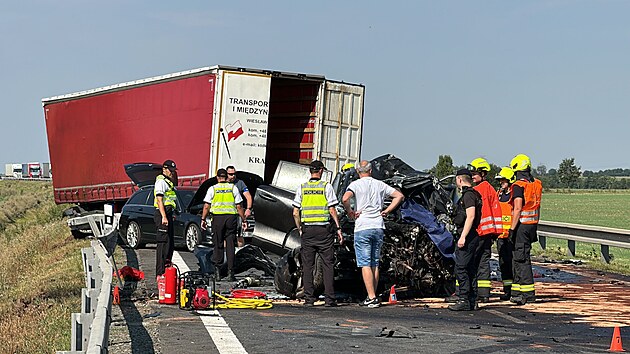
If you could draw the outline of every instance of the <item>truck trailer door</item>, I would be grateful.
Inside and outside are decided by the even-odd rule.
[[[209,175],[214,176],[217,168],[224,168],[230,165],[235,166],[237,170],[244,171],[264,176],[269,112],[269,104],[271,76],[262,74],[245,72],[223,71],[220,79],[221,91],[219,118],[216,123],[215,131],[214,146],[217,146],[213,167]]]
[[[315,149],[316,153],[328,169],[334,171],[339,171],[341,166],[348,162],[356,162],[360,157],[362,133],[364,86],[327,81],[322,85],[324,98],[321,104],[321,113],[319,136],[315,138],[318,145]]]

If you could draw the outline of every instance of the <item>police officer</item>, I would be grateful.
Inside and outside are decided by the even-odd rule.
[[[216,176],[218,183],[209,188],[204,199],[205,204],[202,213],[202,228],[206,230],[207,226],[206,217],[209,211],[213,215],[211,227],[213,232],[213,242],[214,246],[213,257],[213,262],[215,266],[215,280],[221,279],[219,270],[223,262],[223,256],[225,248],[227,255],[228,281],[236,281],[233,270],[235,254],[235,240],[239,214],[243,222],[243,228],[248,227],[243,209],[241,205],[242,200],[241,195],[236,186],[227,182],[228,175],[226,169],[219,169]]]
[[[253,203],[253,200],[250,192],[246,184],[241,180],[236,177],[236,171],[235,167],[230,165],[226,168],[228,176],[227,181],[235,185],[239,191],[243,200],[241,204],[244,209],[244,214],[246,218],[250,216]],[[243,247],[245,243],[244,244],[244,239],[242,234],[245,229],[241,229],[237,230],[237,243],[239,247]]]
[[[305,299],[304,306],[313,306],[315,301],[313,275],[316,254],[320,255],[323,261],[323,271],[325,294],[325,306],[331,307],[337,305],[334,292],[334,249],[333,247],[335,233],[342,243],[342,234],[335,206],[339,203],[331,185],[320,179],[325,168],[321,161],[315,160],[308,166],[311,176],[310,180],[298,187],[293,203],[293,215],[295,224],[302,238],[301,247],[301,252],[303,267],[303,279]],[[330,225],[330,217],[335,223]],[[331,230],[331,225],[335,230]]]
[[[516,179],[514,171],[509,167],[503,167],[495,178],[500,184],[500,188],[498,191],[498,197],[502,215],[502,230],[497,239],[497,249],[499,256],[499,264],[503,285],[504,294],[500,296],[501,300],[509,300],[511,297],[511,289],[513,281],[513,245],[512,241],[509,237],[509,233],[512,223],[512,186]]]
[[[173,211],[176,206],[176,195],[173,181],[177,168],[174,160],[166,160],[162,166],[162,174],[157,176],[154,186],[154,206],[156,209],[154,213],[154,222],[156,226],[156,276],[160,276],[164,273],[166,263],[171,261],[174,250],[174,242]]]
[[[488,302],[489,300],[491,287],[490,272],[491,247],[495,239],[501,231],[501,211],[496,191],[487,180],[487,176],[491,168],[489,163],[484,158],[476,158],[469,164],[473,182],[475,184],[473,188],[480,194],[482,199],[481,216],[480,224],[477,228],[477,232],[480,237],[478,252],[481,256],[477,274],[478,297],[480,302]]]
[[[509,232],[510,238],[514,240],[513,263],[514,278],[512,286],[512,296],[510,301],[520,306],[535,301],[535,292],[533,274],[531,263],[531,244],[537,241],[537,227],[540,216],[540,206],[542,195],[542,185],[541,181],[531,176],[531,161],[527,155],[519,154],[512,159],[510,165],[516,174],[516,181],[512,188],[512,205],[513,209],[511,226]]]
[[[472,188],[472,173],[467,169],[459,169],[456,174],[456,183],[462,195],[458,202],[456,215],[453,221],[457,227],[457,247],[455,251],[456,261],[455,271],[457,280],[459,284],[459,298],[456,303],[449,305],[449,309],[455,311],[463,311],[474,310],[476,307],[476,299],[477,295],[476,278],[480,257],[478,253],[479,237],[476,231],[481,219],[481,205],[482,203],[480,194]]]

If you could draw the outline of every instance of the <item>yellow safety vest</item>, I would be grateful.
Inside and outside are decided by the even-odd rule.
[[[214,195],[212,200],[210,209],[211,213],[216,215],[223,214],[228,215],[233,214],[231,215],[237,214],[237,210],[235,200],[233,193],[233,189],[234,185],[229,183],[218,183],[212,187],[210,187],[214,189]]]
[[[159,180],[164,180],[167,184],[169,188],[164,193],[163,198],[163,202],[164,206],[170,206],[174,208],[176,207],[176,194],[173,183],[167,178],[163,175],[158,175],[156,179],[156,183]],[[156,191],[154,188],[154,207],[158,208]]]
[[[301,210],[301,222],[307,224],[327,224],[329,219],[330,212],[329,214],[328,202],[325,195],[326,182],[321,180],[317,181],[309,181],[301,185],[301,193],[302,197]]]

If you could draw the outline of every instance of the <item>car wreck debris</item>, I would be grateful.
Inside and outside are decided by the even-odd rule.
[[[456,191],[452,184],[446,184],[429,173],[418,171],[393,155],[383,155],[371,161],[373,172],[372,176],[400,190],[405,196],[406,200],[397,212],[387,217],[385,235],[381,253],[380,276],[381,289],[393,285],[409,287],[407,294],[419,296],[440,296],[450,294],[454,289],[454,240],[450,230],[455,230],[452,220]],[[284,230],[287,234],[279,254],[283,255],[277,264],[274,278],[277,291],[292,298],[300,298],[303,294],[301,279],[300,247],[285,247],[289,244],[299,244],[299,239],[291,239],[291,230]],[[335,244],[336,257],[335,270],[336,288],[343,289],[345,285],[350,288],[362,279],[356,265],[353,243],[353,234],[354,222],[346,214],[343,208],[339,206],[338,211],[344,239],[343,244]],[[332,183],[338,196],[343,195],[350,182],[359,178],[354,168],[337,175]],[[321,260],[316,260],[314,279],[317,293],[323,290]],[[275,190],[271,187],[265,189],[265,199],[269,199]],[[283,211],[281,217],[292,218],[287,209]],[[254,239],[262,237],[254,229]],[[268,224],[267,220],[257,220],[257,223]],[[279,200],[281,192],[277,192]],[[265,214],[257,212],[257,216]]]

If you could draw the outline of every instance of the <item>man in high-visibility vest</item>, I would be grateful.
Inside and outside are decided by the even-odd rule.
[[[334,290],[334,239],[336,234],[340,244],[343,240],[336,208],[338,201],[332,186],[325,181],[320,180],[325,166],[320,160],[313,160],[309,166],[311,177],[308,182],[301,184],[297,189],[293,203],[293,216],[295,224],[301,236],[301,256],[303,268],[303,280],[305,300],[304,306],[309,307],[314,305],[315,300],[313,274],[316,254],[320,255],[322,260],[325,300],[325,306],[330,307],[337,306]],[[333,224],[329,223],[332,218]]]
[[[156,208],[154,214],[154,222],[156,226],[156,276],[158,277],[164,274],[166,263],[171,260],[174,250],[173,210],[176,208],[176,195],[174,187],[174,180],[177,168],[175,162],[171,160],[166,160],[162,166],[162,174],[157,176],[154,186],[154,207]]]
[[[478,299],[481,302],[488,302],[491,288],[490,271],[491,248],[494,240],[502,230],[501,217],[501,211],[496,191],[486,179],[491,168],[488,162],[482,158],[472,160],[469,166],[474,184],[474,189],[482,196],[481,219],[477,231],[480,238],[478,246],[478,252],[480,259],[477,277]]]
[[[237,215],[239,215],[243,221],[243,228],[247,229],[247,223],[243,209],[241,205],[242,199],[240,192],[236,186],[227,182],[228,174],[225,169],[219,169],[216,176],[218,183],[209,188],[204,199],[205,204],[202,213],[202,218],[201,225],[203,229],[207,228],[206,218],[209,212],[213,214],[211,226],[213,234],[213,240],[214,248],[212,257],[215,268],[214,278],[219,281],[221,278],[219,270],[223,262],[224,249],[227,255],[228,281],[236,281],[233,270],[235,254],[235,238],[237,233],[238,219]]]
[[[511,289],[513,281],[513,245],[512,241],[509,237],[509,233],[512,223],[512,207],[511,203],[512,191],[512,186],[516,179],[514,171],[509,167],[503,167],[495,178],[499,181],[500,185],[498,192],[498,197],[502,215],[502,230],[497,239],[497,249],[499,256],[499,265],[503,286],[504,293],[500,298],[505,301],[511,299]]]
[[[514,240],[513,263],[514,278],[512,286],[512,296],[510,301],[519,305],[535,302],[535,292],[533,274],[531,263],[531,244],[537,241],[537,227],[540,217],[540,206],[542,195],[542,185],[541,181],[531,176],[531,161],[527,155],[519,154],[512,159],[510,166],[516,173],[516,181],[512,188],[512,203],[513,209],[511,225],[508,236]]]

